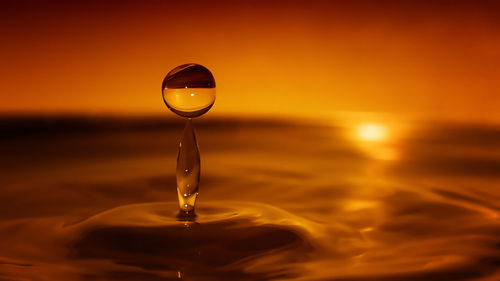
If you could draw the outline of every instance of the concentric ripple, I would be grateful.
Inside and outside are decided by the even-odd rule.
[[[181,221],[176,219],[177,203],[156,203],[127,205],[107,211],[89,218],[81,222],[65,227],[65,231],[69,237],[69,257],[76,260],[89,259],[107,260],[113,263],[142,269],[141,274],[148,274],[140,278],[152,279],[152,274],[170,278],[189,277],[201,277],[205,280],[230,277],[255,280],[295,275],[290,265],[308,260],[308,254],[316,250],[315,240],[312,233],[321,233],[321,226],[293,215],[285,211],[265,204],[234,202],[214,202],[201,205],[197,211],[196,221]],[[112,271],[107,273],[99,272],[99,277],[111,274],[114,279],[116,272]]]

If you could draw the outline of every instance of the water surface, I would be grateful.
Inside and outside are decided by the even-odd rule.
[[[176,148],[183,126],[182,120],[57,117],[4,117],[1,121],[0,160],[0,280],[353,280],[500,280],[500,225],[498,216],[500,199],[500,127],[474,124],[392,120],[379,122],[366,131],[363,122],[332,121],[312,122],[221,118],[195,121],[202,160],[202,172],[196,221],[180,221],[175,218],[177,210],[175,180]]]

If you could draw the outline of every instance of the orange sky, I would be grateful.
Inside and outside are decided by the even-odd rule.
[[[311,115],[339,111],[374,111],[474,118],[486,117],[500,120],[500,4],[494,1],[185,1],[4,1],[0,10],[1,53],[0,76],[0,112],[159,114],[166,111],[161,96],[161,83],[167,72],[177,65],[190,62],[203,64],[213,72],[217,83],[217,101],[212,111],[217,113],[274,114],[298,113]]]

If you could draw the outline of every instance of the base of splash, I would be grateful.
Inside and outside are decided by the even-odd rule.
[[[197,217],[186,220],[178,217],[178,206],[176,202],[170,203],[152,203],[128,205],[106,211],[64,228],[67,237],[68,257],[72,260],[105,260],[109,263],[123,265],[149,271],[150,270],[180,274],[200,280],[208,280],[224,278],[231,276],[246,279],[261,279],[278,273],[283,274],[290,271],[290,264],[306,261],[308,253],[315,251],[313,240],[314,232],[318,231],[314,223],[293,215],[283,210],[266,204],[239,202],[213,202],[200,204],[196,210]],[[107,275],[101,271],[98,276]]]

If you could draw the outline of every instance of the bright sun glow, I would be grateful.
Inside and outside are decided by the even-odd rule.
[[[385,139],[387,135],[386,128],[385,126],[377,124],[362,124],[358,126],[357,131],[357,135],[361,140],[368,141],[380,141]]]

